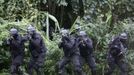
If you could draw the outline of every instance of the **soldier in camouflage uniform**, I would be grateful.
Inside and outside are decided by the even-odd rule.
[[[11,59],[11,63],[12,61],[11,66],[11,75],[22,75],[22,73],[20,69],[21,64],[22,65],[24,57],[24,50],[25,46],[24,48],[24,43],[26,40],[22,37],[21,36],[20,34],[19,36],[18,30],[14,28],[12,28],[11,30],[10,28],[10,33],[11,37],[8,39],[7,40],[5,44],[9,46],[10,47]]]
[[[82,69],[80,63],[79,58],[80,54],[78,48],[78,46],[77,46],[75,38],[70,36],[67,30],[63,30],[62,33],[62,41],[59,45],[59,48],[63,48],[64,56],[62,60],[61,58],[61,60],[58,64],[58,74],[61,75],[65,75],[64,69],[66,64],[69,64],[67,63],[72,62],[74,66],[75,71],[75,75],[83,75]]]
[[[112,40],[109,45],[108,59],[108,63],[109,67],[107,73],[106,71],[105,75],[112,75],[113,72],[116,66],[118,66],[121,72],[120,71],[120,75],[127,75],[127,67],[125,55],[127,50],[126,42],[127,38],[127,34],[125,33],[121,33],[123,34],[119,34],[121,35],[117,37]]]
[[[37,74],[38,75],[44,75],[43,71],[43,67],[45,56],[47,49],[43,40],[43,39],[39,33],[37,33],[34,27],[30,25],[28,28],[28,33],[29,37],[28,35],[29,44],[29,48],[31,53],[31,57],[30,61],[28,65],[28,71],[29,75],[33,75],[33,70],[35,70]]]
[[[95,62],[94,54],[93,54],[93,44],[92,44],[92,40],[87,35],[85,31],[81,31],[79,32],[79,36],[77,37],[78,43],[80,44],[78,46],[79,46],[80,56],[81,56],[81,62],[83,62],[83,58],[85,62],[87,62],[88,66],[91,68],[92,75],[96,75],[96,62]],[[82,63],[82,64],[84,64]]]

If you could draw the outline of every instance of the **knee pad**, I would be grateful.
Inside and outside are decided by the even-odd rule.
[[[82,70],[83,69],[79,66],[75,66],[75,71],[77,72],[81,72]]]
[[[57,69],[62,69],[63,67],[63,66],[59,61],[56,65]]]
[[[17,71],[17,66],[15,65],[11,65],[11,74],[18,72]]]
[[[63,70],[61,70],[57,72],[59,73],[57,74],[61,75],[65,75],[65,71]]]

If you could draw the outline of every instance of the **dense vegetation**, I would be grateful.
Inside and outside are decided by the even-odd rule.
[[[9,38],[9,30],[11,27],[15,27],[19,29],[19,30],[22,35],[26,33],[26,29],[28,25],[28,24],[33,23],[37,30],[37,31],[41,33],[43,37],[48,49],[44,68],[44,71],[46,75],[56,75],[55,64],[60,60],[63,55],[62,50],[59,49],[57,45],[59,43],[61,36],[59,32],[62,27],[70,29],[70,32],[75,32],[76,27],[79,26],[81,27],[81,30],[86,30],[86,31],[91,38],[92,38],[94,42],[94,46],[95,56],[97,64],[97,71],[99,75],[103,75],[105,70],[107,67],[106,57],[107,49],[107,45],[111,38],[112,37],[122,32],[127,32],[129,36],[128,43],[128,51],[127,55],[129,71],[129,75],[133,75],[134,73],[134,50],[133,52],[134,38],[134,0],[0,0],[0,52],[0,75],[8,75],[9,71],[10,61],[10,55],[8,47],[2,45],[5,39]],[[29,53],[27,48],[24,50],[26,51],[25,55],[25,62],[23,66],[20,68],[24,71],[25,75],[26,75],[26,65],[29,59]],[[90,73],[89,69],[86,64],[85,64],[83,68],[85,72],[89,75],[90,75]],[[68,75],[73,75],[73,72],[71,66],[67,66],[67,70],[70,74]],[[116,70],[114,75],[118,74],[118,70]]]

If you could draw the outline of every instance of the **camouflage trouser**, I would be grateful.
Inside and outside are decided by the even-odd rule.
[[[12,57],[12,63],[10,69],[11,67],[11,75],[22,75],[22,73],[19,67],[20,67],[23,61],[23,56],[19,55],[18,56]]]
[[[81,56],[80,61],[81,59],[81,63],[83,66],[85,60],[86,63],[87,62],[88,65],[91,69],[92,75],[96,75],[96,63],[94,57],[91,55],[89,55],[85,57]]]
[[[70,57],[63,57],[63,58],[58,64],[58,70],[59,70],[58,74],[61,75],[65,75],[64,69],[66,64],[69,64],[67,63],[72,62],[74,66],[75,71],[75,75],[84,75],[82,71],[82,70],[79,59],[79,55],[75,54],[77,55],[73,55]]]
[[[43,66],[45,57],[45,54],[44,53],[40,54],[38,57],[34,58],[32,56],[28,65],[28,73],[29,75],[33,75],[33,70],[35,70],[37,74],[38,75],[44,75],[44,72],[41,70],[43,70]]]
[[[118,66],[120,70],[120,75],[128,75],[127,72],[127,65],[125,57],[117,60],[115,59],[111,56],[109,56],[108,59],[108,63],[109,67],[107,73],[106,71],[105,75],[112,75],[113,71],[115,70],[116,66]]]

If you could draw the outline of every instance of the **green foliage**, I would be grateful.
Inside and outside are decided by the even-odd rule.
[[[128,43],[129,45],[129,53],[128,51],[127,56],[129,67],[129,75],[133,75],[134,71],[134,50],[133,52],[134,46],[133,48],[134,41],[133,36],[134,38],[134,24],[133,20],[134,8],[134,1],[132,0],[81,0],[83,1],[85,14],[83,18],[77,17],[75,21],[70,29],[70,32],[74,32],[77,26],[81,26],[81,30],[85,30],[88,34],[93,40],[95,56],[97,64],[97,70],[98,74],[103,75],[106,68],[107,68],[106,55],[106,54],[108,50],[108,44],[111,39],[116,35],[120,34],[121,32],[125,31],[128,33],[129,37]],[[10,37],[9,33],[9,29],[13,27],[17,28],[20,32],[22,35],[26,33],[27,25],[33,23],[36,28],[37,31],[41,34],[44,39],[45,42],[48,49],[45,62],[44,71],[46,75],[57,75],[56,67],[56,63],[61,59],[63,55],[62,50],[58,48],[58,44],[60,41],[61,37],[60,33],[56,32],[60,30],[61,23],[56,18],[56,16],[54,16],[46,11],[42,11],[38,10],[38,3],[42,2],[45,4],[49,0],[0,0],[0,52],[0,65],[2,65],[0,69],[0,75],[8,75],[9,71],[10,61],[10,55],[8,47],[2,45],[5,39],[9,38]],[[55,31],[53,34],[53,39],[51,42],[48,38],[49,30],[49,19],[51,19],[55,24]],[[80,7],[79,1],[82,1],[80,0],[70,0],[72,3],[73,7],[74,7],[72,12],[78,13]],[[21,69],[24,71],[25,75],[26,75],[26,71],[25,69],[26,65],[29,60],[28,50],[26,46],[26,51],[25,62]],[[49,1],[54,1],[60,6],[67,6],[68,4],[67,0],[51,0]],[[84,71],[89,75],[90,75],[91,71],[90,73],[88,66],[85,64],[83,67]],[[73,67],[66,65],[69,70],[70,75],[73,75],[72,68]],[[47,31],[45,34],[42,30],[42,27],[44,27],[45,25],[47,29]],[[119,74],[115,71],[115,75]]]

